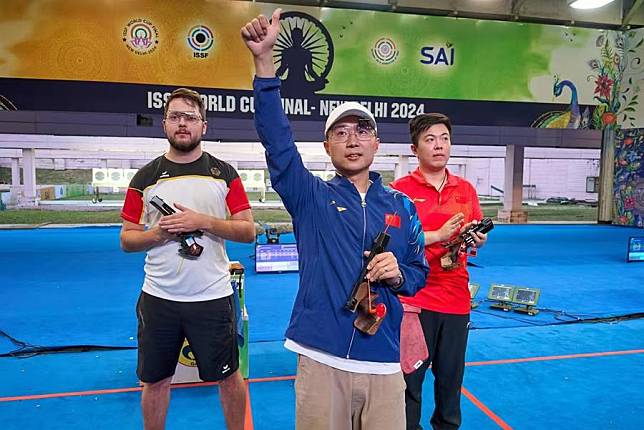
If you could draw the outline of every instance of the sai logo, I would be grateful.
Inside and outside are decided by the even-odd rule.
[[[132,52],[138,55],[144,55],[154,52],[159,42],[158,37],[158,30],[148,19],[137,18],[129,21],[123,30],[122,39],[128,49]]]
[[[206,25],[199,25],[192,27],[188,33],[187,42],[189,46],[193,51],[193,57],[198,58],[207,58],[209,54],[208,52],[212,47],[214,43],[214,38],[213,33]]]
[[[196,367],[196,360],[194,354],[193,354],[187,339],[184,339],[184,342],[180,352],[179,361],[182,365],[189,367]]]
[[[371,51],[373,57],[378,63],[383,64],[391,64],[397,60],[399,52],[393,40],[386,38],[380,38],[375,44]]]
[[[421,59],[419,60],[422,64],[438,66],[440,65],[449,66],[453,66],[455,58],[455,49],[452,43],[448,42],[443,46],[423,46],[420,50]]]

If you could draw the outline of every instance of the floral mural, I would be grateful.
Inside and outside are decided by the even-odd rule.
[[[594,111],[592,121],[593,128],[600,129],[610,126],[616,126],[619,113],[626,109],[636,110],[630,105],[622,107],[623,98],[620,98],[619,90],[624,66],[624,38],[623,33],[617,33],[614,44],[610,44],[610,39],[603,34],[596,39],[596,45],[600,50],[599,58],[591,59],[588,63],[592,74],[587,79],[595,82],[594,99],[599,102]],[[628,102],[637,105],[637,94],[634,100]]]
[[[638,98],[644,76],[644,68],[642,62],[644,55],[644,33],[639,30],[622,33],[624,48],[623,60],[621,70],[621,86],[619,89],[620,110],[616,111],[618,115],[618,123],[621,128],[640,128],[644,126],[642,119],[642,111],[641,107],[637,108],[639,103]]]
[[[591,59],[588,64],[592,72],[587,79],[595,82],[594,99],[599,102],[594,111],[592,122],[593,128],[600,129],[610,126],[618,128],[629,128],[635,126],[635,114],[638,103],[638,98],[640,90],[639,83],[630,76],[625,73],[629,63],[637,63],[641,62],[636,50],[644,43],[644,38],[641,34],[634,32],[618,32],[612,44],[607,36],[601,34],[596,40],[596,45],[600,50],[599,58]]]
[[[643,161],[644,153],[644,129],[627,129],[618,132],[616,137],[615,160],[614,201],[616,211],[615,224],[633,226],[644,227],[644,165]]]

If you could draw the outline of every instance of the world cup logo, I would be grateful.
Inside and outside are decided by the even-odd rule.
[[[154,51],[158,43],[158,30],[151,22],[145,19],[138,18],[130,21],[123,30],[122,39],[128,49],[135,54],[142,55],[148,54]]]
[[[143,50],[148,48],[152,43],[152,31],[150,27],[145,24],[138,24],[133,26],[130,30],[130,37],[131,43],[135,48]]]

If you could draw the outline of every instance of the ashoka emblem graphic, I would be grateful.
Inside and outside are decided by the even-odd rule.
[[[284,12],[280,18],[281,30],[273,51],[273,55],[277,76],[281,78],[283,91],[288,94],[296,94],[304,96],[323,90],[328,82],[327,78],[333,63],[334,51],[332,39],[328,31],[320,21],[310,15],[299,12]]]

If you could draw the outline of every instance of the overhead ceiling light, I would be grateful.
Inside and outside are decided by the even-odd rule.
[[[580,9],[593,9],[601,7],[614,1],[615,0],[569,0],[569,6],[573,8]]]

